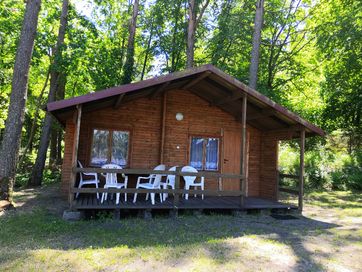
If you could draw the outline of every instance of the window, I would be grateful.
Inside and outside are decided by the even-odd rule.
[[[91,160],[90,165],[101,166],[107,163],[113,163],[122,166],[126,166],[128,163],[129,131],[106,130],[94,129],[93,132],[93,137],[91,151]]]
[[[191,137],[190,158],[190,165],[195,168],[199,170],[203,170],[216,171],[218,170],[219,162],[219,138]]]

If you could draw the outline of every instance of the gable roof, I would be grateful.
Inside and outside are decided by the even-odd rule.
[[[196,67],[173,73],[137,82],[110,88],[80,96],[63,100],[52,102],[47,104],[46,109],[49,112],[62,124],[72,115],[77,105],[83,104],[83,111],[91,111],[111,106],[116,107],[121,103],[125,103],[138,98],[147,96],[152,97],[156,97],[165,91],[175,89],[184,89],[192,92],[207,101],[212,106],[217,106],[235,116],[236,120],[241,118],[241,104],[240,100],[245,94],[248,98],[247,113],[247,123],[259,129],[270,131],[286,129],[295,126],[301,126],[305,128],[307,135],[318,135],[322,136],[325,134],[323,130],[280,105],[276,103],[267,97],[220,70],[211,64]]]

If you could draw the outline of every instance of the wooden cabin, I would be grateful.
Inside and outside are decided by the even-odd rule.
[[[124,172],[131,176],[146,172],[159,164],[164,164],[168,167],[190,165],[200,170],[200,175],[206,176],[205,191],[217,193],[212,197],[221,196],[216,192],[240,192],[238,199],[255,199],[273,201],[278,201],[278,141],[296,138],[300,138],[301,148],[301,161],[299,181],[299,196],[301,201],[303,192],[303,165],[305,137],[325,134],[322,130],[256,91],[211,65],[202,66],[134,83],[115,87],[60,101],[49,103],[46,109],[63,125],[65,132],[65,146],[62,170],[61,193],[69,196],[70,204],[79,203],[74,198],[77,185],[77,172],[83,171],[76,166],[78,160],[90,171],[98,169],[102,164],[111,162],[122,165]],[[95,189],[77,189],[82,192],[94,195]],[[135,181],[130,180],[128,192],[134,192]],[[133,202],[129,201],[118,206],[129,208]],[[229,207],[224,201],[223,207]],[[209,198],[206,193],[205,202]],[[91,207],[98,207],[93,203]]]

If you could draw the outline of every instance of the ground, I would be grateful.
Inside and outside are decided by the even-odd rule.
[[[360,194],[349,192],[334,192],[312,193],[307,195],[304,214],[293,220],[277,220],[267,215],[249,215],[235,216],[218,214],[210,215],[183,215],[176,219],[161,216],[148,220],[133,218],[122,219],[119,223],[104,216],[100,219],[76,222],[66,222],[61,219],[61,212],[68,205],[57,195],[59,183],[44,188],[21,190],[15,193],[16,210],[0,211],[0,271],[154,271],[255,271],[361,271],[362,263],[362,198]]]

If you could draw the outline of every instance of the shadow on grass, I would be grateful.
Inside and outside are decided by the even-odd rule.
[[[315,220],[301,216],[299,220],[280,221],[267,216],[260,216],[250,215],[238,217],[227,215],[216,214],[208,216],[195,216],[187,215],[174,219],[159,217],[152,220],[146,220],[135,218],[124,219],[119,222],[111,220],[94,220],[74,222],[68,222],[64,221],[45,206],[38,204],[40,208],[30,212],[30,207],[36,203],[42,203],[46,205],[57,205],[58,199],[51,199],[51,194],[44,196],[36,193],[34,198],[29,198],[23,209],[0,218],[0,244],[10,248],[19,249],[0,257],[0,265],[22,258],[32,249],[50,249],[63,250],[109,248],[124,246],[131,249],[141,249],[164,248],[168,249],[162,259],[167,263],[172,263],[185,261],[190,257],[191,249],[201,245],[215,262],[223,264],[235,259],[235,248],[224,240],[231,238],[237,238],[256,235],[287,245],[292,249],[298,260],[297,265],[294,269],[298,271],[308,269],[320,270],[324,268],[314,261],[315,252],[308,251],[304,245],[306,237],[320,234],[322,231],[337,227],[338,225]],[[180,254],[179,247],[184,253]],[[38,199],[44,197],[43,201]]]

